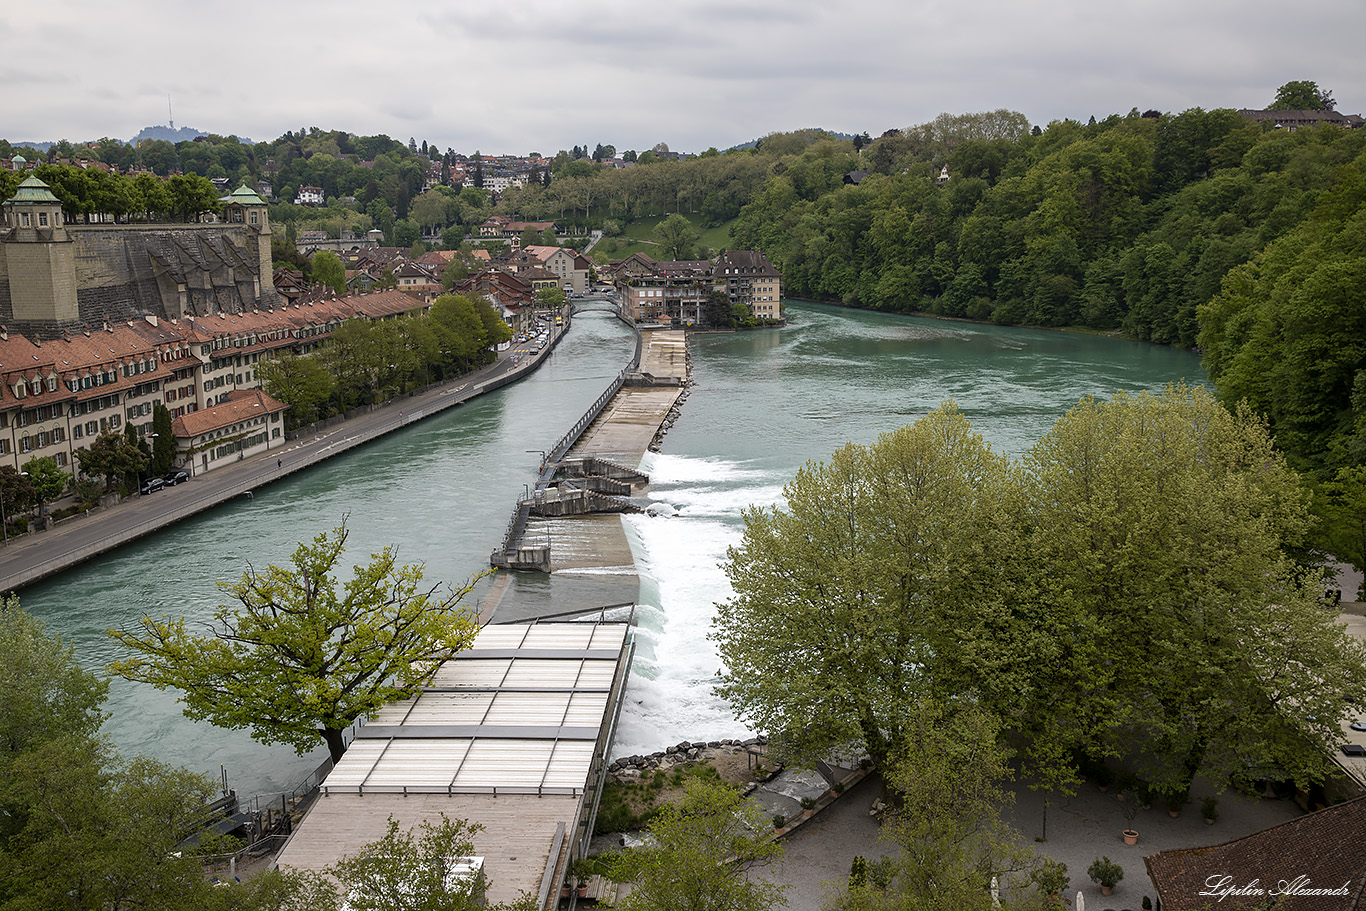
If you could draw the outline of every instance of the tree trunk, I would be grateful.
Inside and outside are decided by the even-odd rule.
[[[335,765],[343,755],[346,749],[342,730],[325,728],[320,731],[329,750],[331,760]]]

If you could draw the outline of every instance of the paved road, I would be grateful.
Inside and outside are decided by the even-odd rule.
[[[540,352],[518,349],[502,352],[493,364],[467,375],[381,405],[374,410],[311,435],[291,440],[284,448],[243,459],[152,495],[132,497],[111,507],[96,510],[63,522],[49,531],[10,538],[8,545],[0,550],[0,592],[10,592],[142,536],[351,449],[494,388],[498,388],[534,370],[554,348],[553,343]],[[553,342],[557,342],[569,325],[556,327]]]

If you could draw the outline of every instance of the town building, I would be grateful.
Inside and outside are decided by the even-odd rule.
[[[1161,851],[1143,859],[1158,897],[1158,906],[1166,911],[1202,911],[1209,908],[1228,908],[1248,911],[1272,908],[1323,911],[1358,911],[1366,907],[1362,884],[1366,884],[1366,842],[1360,835],[1366,820],[1366,797],[1358,797],[1219,845]]]
[[[221,224],[78,225],[65,222],[60,203],[45,183],[31,175],[20,184],[13,197],[3,203],[4,225],[0,232],[0,326],[33,338],[49,338],[150,315],[167,320],[275,307],[282,302],[272,283],[271,232],[265,201],[244,186],[225,199]]]
[[[713,268],[713,277],[716,288],[725,292],[733,305],[740,304],[748,308],[751,315],[759,319],[782,320],[781,297],[781,275],[762,253],[755,251],[731,251],[723,254],[717,259]]]
[[[609,269],[620,295],[625,316],[638,323],[667,324],[677,326],[698,326],[706,323],[706,305],[713,291],[724,292],[731,306],[741,305],[757,319],[782,320],[781,275],[762,253],[754,251],[733,251],[723,254],[714,261],[657,261],[647,255],[638,253],[612,264]]]
[[[311,186],[302,186],[298,188],[294,201],[294,205],[319,206],[325,205],[325,198],[322,188]]]
[[[178,466],[196,474],[218,467],[221,447],[238,446],[231,452],[251,454],[283,444],[282,420],[239,427],[244,419],[230,419],[232,407],[206,420],[195,416],[240,401],[278,418],[283,406],[268,397],[258,399],[261,361],[284,354],[302,354],[317,347],[337,328],[350,319],[384,320],[424,312],[430,304],[404,292],[392,290],[241,313],[167,320],[152,315],[44,340],[0,331],[0,464],[19,469],[32,458],[50,457],[67,472],[77,466],[76,453],[104,431],[124,431],[129,423],[141,437],[151,433],[153,407],[164,404],[176,424]],[[212,432],[215,445],[205,450],[204,434]],[[254,439],[267,430],[267,439]]]
[[[557,276],[563,289],[568,292],[583,294],[588,291],[593,271],[592,263],[584,256],[571,248],[555,246],[529,245],[524,248],[523,252],[535,257],[544,268]]]
[[[1292,133],[1300,128],[1330,124],[1350,129],[1362,126],[1366,121],[1361,115],[1352,115],[1342,114],[1332,110],[1283,110],[1267,109],[1263,110],[1241,109],[1237,113],[1246,119],[1259,123],[1271,123],[1275,129],[1284,129]]]

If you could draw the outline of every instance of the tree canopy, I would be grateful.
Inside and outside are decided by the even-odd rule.
[[[1297,80],[1286,83],[1278,89],[1275,98],[1267,109],[1290,110],[1324,110],[1323,97],[1316,82],[1308,80]]]
[[[904,722],[912,708],[952,676],[959,605],[987,595],[997,560],[1009,556],[1008,537],[996,515],[1007,495],[1008,465],[974,433],[958,409],[947,405],[910,426],[883,435],[871,446],[847,444],[826,463],[808,463],[784,489],[785,507],[747,509],[742,543],[728,551],[726,569],[736,596],[719,607],[713,633],[726,668],[720,691],[744,718],[782,740],[782,749],[809,763],[853,749],[868,753],[882,768],[904,751]]]
[[[487,882],[483,873],[471,875],[455,869],[458,861],[483,853],[476,850],[475,841],[483,826],[440,814],[440,823],[423,822],[418,829],[403,831],[391,815],[385,836],[367,845],[356,854],[344,857],[327,871],[337,881],[349,911],[474,911],[487,908],[497,911],[533,911],[538,907],[534,896],[524,895],[517,902],[488,905],[484,899]]]
[[[742,543],[729,551],[726,568],[736,595],[719,608],[712,633],[727,668],[719,692],[784,751],[809,761],[855,747],[885,768],[908,750],[909,724],[924,699],[968,698],[1000,719],[1036,772],[1061,785],[1075,775],[1079,756],[1125,755],[1158,788],[1180,795],[1197,772],[1235,782],[1256,764],[1305,784],[1327,775],[1326,751],[1341,739],[1342,698],[1366,699],[1365,651],[1317,604],[1321,583],[1295,561],[1311,524],[1305,493],[1273,446],[1266,425],[1245,408],[1231,414],[1202,389],[1175,387],[1161,393],[1082,400],[1016,464],[991,453],[951,404],[869,446],[846,445],[826,463],[808,464],[784,490],[785,507],[747,510]]]
[[[158,687],[179,689],[186,716],[234,729],[248,728],[258,741],[289,743],[301,754],[325,740],[334,761],[345,751],[343,732],[356,720],[390,702],[413,695],[431,678],[441,660],[470,645],[478,627],[462,600],[476,580],[443,594],[440,585],[424,586],[420,565],[399,565],[395,548],[387,547],[353,570],[352,578],[340,588],[336,577],[349,533],[344,523],[298,546],[288,567],[271,566],[261,573],[252,568],[236,582],[219,584],[239,607],[221,606],[204,635],[189,631],[184,618],[143,618],[134,630],[111,630],[109,634],[135,654],[110,664],[111,672]]]
[[[10,911],[164,909],[168,911],[252,911],[330,911],[329,892],[309,877],[269,873],[248,884],[215,888],[206,880],[199,858],[178,843],[202,821],[205,803],[214,796],[214,782],[145,757],[120,758],[99,733],[108,683],[77,665],[71,650],[11,598],[0,604],[0,684],[5,706],[0,725],[0,906]]]
[[[616,880],[632,882],[632,891],[616,907],[626,911],[766,911],[786,904],[782,888],[759,876],[754,869],[781,856],[783,847],[769,836],[770,825],[761,808],[728,785],[691,776],[682,800],[664,806],[649,825],[646,845],[611,857],[609,874]]]

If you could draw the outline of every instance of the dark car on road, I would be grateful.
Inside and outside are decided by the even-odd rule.
[[[165,481],[159,477],[154,477],[143,482],[140,488],[140,494],[146,495],[161,490],[165,485]]]
[[[165,486],[175,486],[180,483],[188,480],[190,476],[186,470],[175,470],[163,476],[162,480],[164,481]]]

